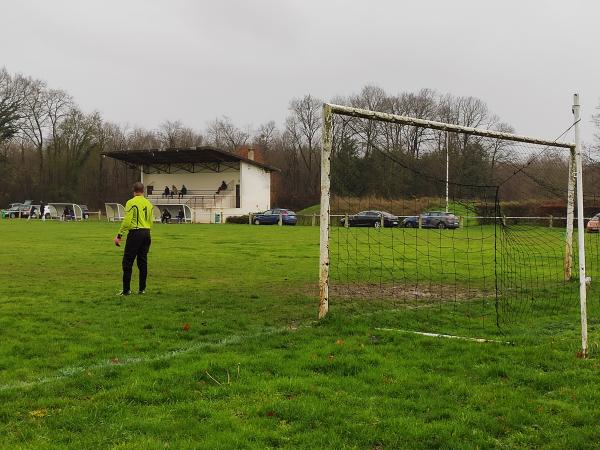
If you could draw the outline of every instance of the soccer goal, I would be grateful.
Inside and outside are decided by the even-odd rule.
[[[327,315],[331,302],[364,301],[402,306],[412,310],[426,310],[436,314],[442,311],[483,323],[490,321],[501,327],[528,315],[551,313],[571,307],[580,307],[583,355],[587,352],[586,288],[582,167],[579,139],[579,102],[576,94],[573,105],[575,142],[539,139],[495,130],[465,126],[325,103],[323,110],[321,181],[319,317]],[[577,233],[573,228],[577,202]],[[573,247],[575,233],[578,245]]]

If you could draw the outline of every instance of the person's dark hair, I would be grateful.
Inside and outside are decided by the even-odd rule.
[[[139,182],[135,182],[133,185],[133,192],[136,193],[143,193],[144,189],[144,187],[143,183]]]

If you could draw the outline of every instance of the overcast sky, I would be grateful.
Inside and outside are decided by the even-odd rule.
[[[518,133],[553,139],[571,124],[572,93],[581,93],[584,140],[592,140],[591,114],[600,101],[600,2],[589,0],[413,0],[409,1],[391,0],[196,0],[94,0],[3,0],[0,33],[0,66],[47,81],[50,86],[68,91],[85,111],[99,110],[106,120],[155,129],[164,119],[179,120],[200,131],[215,117],[227,115],[239,126],[256,125],[272,119],[282,125],[290,99],[309,93],[323,99],[356,93],[366,84],[377,85],[392,93],[431,88],[443,93],[477,96],[487,102],[491,110],[516,128]]]

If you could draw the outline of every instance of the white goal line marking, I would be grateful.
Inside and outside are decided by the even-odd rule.
[[[134,356],[119,358],[114,363],[111,359],[87,366],[72,366],[59,369],[58,375],[43,377],[30,381],[22,381],[0,385],[0,392],[17,389],[33,387],[58,381],[86,372],[108,368],[116,368],[167,360],[199,350],[210,347],[221,347],[242,342],[247,340],[288,331],[296,331],[302,328],[308,328],[318,322],[310,321],[308,323],[299,325],[295,329],[288,326],[272,329],[253,334],[241,335],[233,335],[214,342],[201,342],[179,349],[152,356]],[[440,334],[388,328],[373,328],[382,331],[391,331],[435,337],[459,339],[480,342],[492,342],[512,345],[512,343],[500,341]],[[381,312],[377,311],[358,315],[360,317],[374,315]]]
[[[152,356],[129,357],[119,358],[115,360],[108,360],[95,364],[87,366],[73,366],[60,369],[58,375],[39,378],[32,381],[24,381],[0,385],[0,392],[16,389],[34,387],[72,377],[72,376],[94,370],[109,368],[117,368],[172,359],[176,357],[209,347],[222,347],[227,345],[239,343],[243,341],[286,331],[297,331],[288,327],[283,327],[246,335],[234,335],[215,342],[201,342],[179,349]],[[311,325],[304,325],[297,328],[307,327]]]
[[[388,328],[375,328],[376,330],[383,331],[387,331],[403,333],[408,334],[415,334],[423,336],[432,337],[442,338],[463,340],[481,343],[496,343],[508,345],[514,345],[512,342],[481,338],[477,338],[462,336],[443,334],[427,332],[421,332],[412,330],[408,330]]]

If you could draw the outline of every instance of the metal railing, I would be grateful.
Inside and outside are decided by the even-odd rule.
[[[191,207],[198,208],[207,209],[222,208],[220,209],[235,208],[236,206],[236,196],[229,194],[225,195],[221,194],[215,194],[211,195],[204,195],[194,196],[190,198],[186,204]]]
[[[236,207],[236,195],[229,193],[222,193],[216,194],[216,191],[197,190],[192,191],[188,191],[188,194],[184,195],[179,194],[166,196],[163,194],[153,194],[148,196],[148,199],[155,204],[184,204],[192,208],[212,209],[217,208],[222,208],[224,209]],[[232,192],[230,191],[222,191],[225,192]]]

